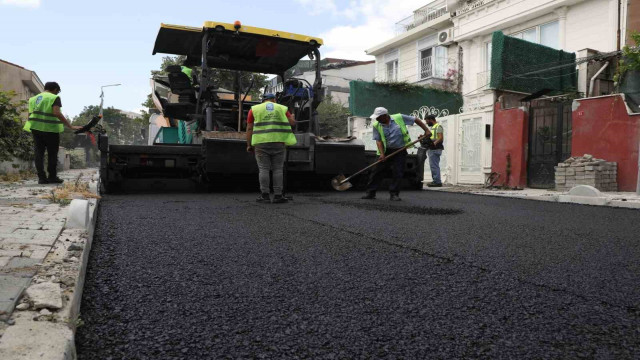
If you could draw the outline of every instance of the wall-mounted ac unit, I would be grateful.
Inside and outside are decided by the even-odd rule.
[[[443,46],[447,46],[454,42],[454,30],[453,28],[449,28],[441,31],[438,34],[438,45]]]

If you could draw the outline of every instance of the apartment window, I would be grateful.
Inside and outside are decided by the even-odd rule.
[[[492,51],[492,42],[489,42],[485,44],[485,71],[489,72],[491,71]]]
[[[531,42],[547,46],[552,48],[559,49],[559,24],[558,20],[553,22],[537,26],[511,35],[511,36]]]
[[[386,81],[398,81],[398,63],[399,51],[395,50],[384,55],[384,60],[386,68]]]
[[[557,49],[559,48],[559,23],[558,21],[546,24],[540,26],[540,44],[551,47]]]
[[[423,49],[419,51],[419,58],[420,80],[421,80],[433,77],[444,78],[446,73],[447,47],[435,46],[429,48]]]
[[[387,63],[386,64],[386,80],[389,81],[397,81],[398,79],[398,60],[394,60]]]

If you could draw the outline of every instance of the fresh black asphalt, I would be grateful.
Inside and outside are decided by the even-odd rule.
[[[401,193],[404,201],[392,204],[382,192],[376,201],[359,200],[359,192],[297,193],[293,204],[255,204],[253,194],[171,194],[106,196],[102,202],[81,305],[82,325],[75,336],[79,359],[205,359],[223,358],[314,359],[403,358],[408,359],[454,358],[529,359],[554,358],[640,359],[640,211],[425,191]]]

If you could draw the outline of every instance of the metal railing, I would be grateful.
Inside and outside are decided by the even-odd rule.
[[[435,6],[431,5],[426,6],[415,11],[413,15],[406,18],[396,23],[396,35],[399,35],[425,23],[435,20],[448,14],[448,11],[445,4],[439,4]]]
[[[420,64],[420,79],[424,79],[432,77],[434,73],[433,62],[433,56],[429,56],[429,57],[422,58]]]

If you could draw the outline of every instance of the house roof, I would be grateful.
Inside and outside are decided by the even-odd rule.
[[[27,70],[29,70],[19,65],[9,62],[5,60],[0,59],[0,62],[13,66],[17,67],[21,69]],[[29,71],[31,71],[30,69]]]

